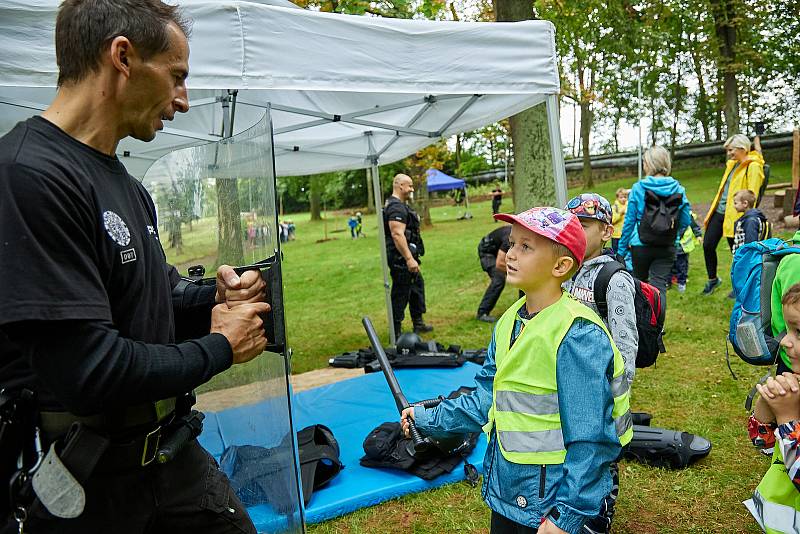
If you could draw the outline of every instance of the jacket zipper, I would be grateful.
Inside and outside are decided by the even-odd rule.
[[[540,472],[539,495],[539,499],[543,499],[545,494],[546,472],[546,465],[540,465]]]

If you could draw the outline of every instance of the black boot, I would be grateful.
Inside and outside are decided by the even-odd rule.
[[[416,318],[412,318],[413,330],[415,333],[419,334],[431,332],[433,330],[433,326],[429,325],[425,323],[422,317],[418,317]]]
[[[398,322],[394,322],[394,327],[395,339],[399,338],[401,334],[402,321]]]

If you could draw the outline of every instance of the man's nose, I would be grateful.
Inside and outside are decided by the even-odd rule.
[[[177,112],[186,113],[190,108],[187,89],[185,85],[182,85],[173,101],[173,106]]]

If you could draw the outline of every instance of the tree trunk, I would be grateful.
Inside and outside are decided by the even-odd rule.
[[[675,153],[675,148],[677,140],[677,132],[680,110],[681,112],[682,94],[682,86],[681,84],[682,80],[680,64],[679,63],[678,67],[673,94],[674,101],[672,126],[670,133],[670,153],[672,158],[674,159]],[[679,48],[679,54],[680,52],[680,46]]]
[[[545,105],[539,105],[510,117],[510,128],[514,151],[514,171],[513,198],[516,211],[522,211],[536,205],[554,205],[556,200],[546,109]],[[498,22],[508,22],[526,20],[534,18],[532,1],[524,0],[494,0],[495,15]]]
[[[374,195],[372,173],[372,168],[368,169],[365,169],[365,173],[367,185],[367,213],[375,213],[375,208]]]
[[[455,165],[456,173],[458,174],[460,173],[461,153],[462,148],[461,145],[461,135],[456,134],[455,143]],[[452,3],[451,6],[452,9]]]
[[[711,120],[709,97],[706,91],[705,82],[700,55],[697,49],[697,43],[694,35],[690,36],[691,56],[695,75],[697,79],[699,95],[698,95],[696,112],[703,131],[703,137],[705,142],[711,142],[710,124]]]
[[[723,85],[723,108],[726,130],[726,136],[729,137],[739,132],[739,113],[738,90],[736,75],[738,68],[736,58],[737,32],[737,17],[734,0],[710,0],[711,8],[719,50],[719,58],[718,65],[719,75]]]
[[[240,265],[244,264],[242,230],[241,225],[239,196],[237,179],[231,179],[217,178],[216,183],[218,214],[218,247],[217,264]]]
[[[429,228],[433,226],[430,213],[429,200],[429,195],[427,189],[427,176],[424,170],[416,174],[412,178],[414,189],[414,194],[413,207],[421,219],[421,226],[425,228]]]
[[[584,187],[588,189],[593,187],[593,180],[590,155],[590,132],[592,120],[591,102],[582,98],[580,105],[581,112],[580,123],[582,150],[582,176]]]
[[[318,176],[315,175],[310,178],[309,191],[310,215],[310,221],[322,221],[321,212],[321,182]]]

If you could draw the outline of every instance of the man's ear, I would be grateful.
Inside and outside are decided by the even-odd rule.
[[[556,259],[556,263],[552,271],[552,275],[557,278],[561,279],[569,275],[572,271],[575,265],[575,261],[572,257],[568,256],[561,256]]]
[[[123,36],[116,36],[111,42],[109,46],[109,53],[110,61],[114,68],[124,76],[129,77],[131,68],[130,63],[132,56],[135,55],[132,44],[129,39]]]

